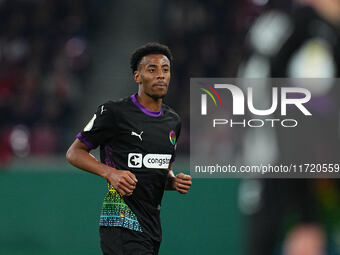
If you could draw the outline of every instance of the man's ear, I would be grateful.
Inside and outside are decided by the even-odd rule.
[[[140,84],[141,82],[140,72],[138,70],[134,72],[134,78],[137,83]]]

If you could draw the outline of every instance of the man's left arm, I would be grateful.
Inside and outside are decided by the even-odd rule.
[[[168,190],[176,190],[180,193],[184,194],[188,193],[189,190],[192,184],[192,177],[183,173],[180,173],[175,176],[172,170],[172,164],[174,163],[170,163],[169,168],[168,177],[168,181],[165,189]]]

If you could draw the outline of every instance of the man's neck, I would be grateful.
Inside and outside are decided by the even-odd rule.
[[[140,104],[146,108],[147,109],[151,111],[159,111],[161,110],[162,100],[161,98],[157,99],[156,100],[142,92],[138,92],[136,98]]]

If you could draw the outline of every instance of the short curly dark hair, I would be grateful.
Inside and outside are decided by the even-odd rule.
[[[173,58],[172,54],[168,46],[155,42],[150,42],[144,45],[143,45],[135,50],[131,57],[130,62],[130,67],[133,74],[138,68],[138,66],[143,57],[147,55],[154,54],[160,54],[165,55],[169,60],[171,65]]]

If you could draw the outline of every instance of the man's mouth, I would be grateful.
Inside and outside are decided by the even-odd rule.
[[[159,83],[156,83],[152,86],[155,87],[167,87],[167,84],[162,82],[157,82]]]

